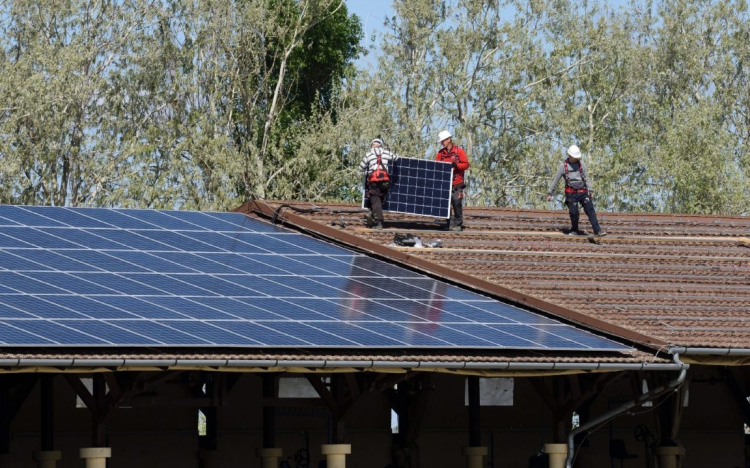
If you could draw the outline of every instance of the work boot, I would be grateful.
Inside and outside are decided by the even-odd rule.
[[[607,232],[603,231],[599,231],[599,232],[595,234],[595,236],[600,237],[602,237],[607,236]]]
[[[450,228],[450,231],[457,232],[461,232],[463,229],[461,225],[455,225]]]
[[[372,225],[371,229],[376,230],[382,230],[383,228],[382,222],[377,222]]]
[[[585,236],[586,234],[585,232],[578,230],[572,230],[566,235],[571,236]]]

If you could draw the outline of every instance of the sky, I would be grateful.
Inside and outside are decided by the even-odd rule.
[[[393,14],[392,3],[390,0],[345,0],[349,13],[353,13],[360,17],[363,24],[365,35],[365,45],[370,46],[369,41],[372,33],[382,27],[385,17]]]
[[[369,49],[373,45],[377,46],[377,43],[373,44],[371,41],[372,34],[382,28],[385,18],[393,15],[392,0],[345,0],[348,10],[350,14],[354,13],[362,20],[364,35],[362,45]],[[368,56],[359,58],[356,63],[358,67],[365,67],[373,65],[376,61],[379,54],[377,50],[370,52]],[[627,8],[628,0],[609,0],[609,4],[615,8]]]
[[[370,46],[375,45],[371,41],[372,34],[382,28],[385,18],[393,14],[392,4],[391,0],[345,0],[348,10],[350,14],[356,14],[362,21],[364,36],[362,44],[365,48],[370,49]],[[356,61],[357,67],[365,67],[374,64],[377,59],[378,54],[377,50],[371,51],[368,56],[362,57]]]

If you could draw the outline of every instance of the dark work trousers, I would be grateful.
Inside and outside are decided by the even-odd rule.
[[[389,189],[389,182],[368,182],[367,185],[371,211],[375,222],[382,223],[384,218],[382,208],[382,201]]]
[[[572,231],[578,231],[579,217],[579,212],[578,203],[582,205],[594,231],[594,234],[598,234],[601,229],[598,222],[593,202],[586,191],[581,193],[566,193],[566,203],[568,206],[572,227]]]
[[[452,216],[450,222],[451,226],[462,226],[463,222],[463,203],[465,183],[458,184],[454,185],[453,184],[451,198]]]

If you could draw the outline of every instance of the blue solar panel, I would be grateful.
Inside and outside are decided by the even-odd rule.
[[[145,222],[125,214],[121,211],[108,209],[97,209],[97,208],[82,210],[77,210],[66,208],[65,211],[74,211],[86,217],[91,221],[95,222],[97,225],[91,227],[113,227],[127,229],[152,229],[158,227],[150,223]],[[78,226],[73,220],[72,222],[66,222],[66,224]],[[44,208],[48,210],[52,208]]]
[[[446,218],[450,217],[450,201],[452,185],[452,169],[450,163],[408,158],[398,158],[390,164],[390,187],[383,203],[383,211]],[[369,197],[365,196],[361,205],[365,208],[369,207]]]
[[[162,296],[160,297],[150,297],[142,299],[165,308],[176,311],[195,320],[235,320],[239,317],[233,314],[232,306],[247,309],[244,306],[231,299],[219,297],[203,297],[185,298],[174,296]]]
[[[43,206],[26,206],[21,209],[30,213],[35,218],[19,218],[25,221],[21,223],[27,226],[49,226],[48,222],[54,222],[54,225],[69,226],[75,226],[79,228],[94,227],[100,228],[113,227],[113,226],[100,222],[75,210],[71,210],[64,208],[59,208]],[[88,210],[89,214],[94,210]]]
[[[0,207],[0,214],[5,220],[1,225],[18,225],[44,227],[53,226],[66,226],[67,224],[62,222],[58,222],[49,218],[35,214],[28,210],[34,207],[21,207],[4,205]],[[62,212],[59,216],[65,216]]]
[[[385,262],[236,213],[219,213],[0,206],[0,345],[56,347],[122,346],[137,347],[222,347],[471,348],[517,348],[541,350],[626,350],[622,345],[559,322]]]
[[[56,319],[60,318],[71,319],[77,319],[86,318],[86,316],[70,309],[61,306],[49,301],[49,296],[38,297],[26,295],[0,295],[0,303],[8,307],[0,307],[4,314],[12,314],[7,316],[12,316],[18,318],[37,318]],[[14,315],[11,309],[16,309],[25,312],[25,315]]]

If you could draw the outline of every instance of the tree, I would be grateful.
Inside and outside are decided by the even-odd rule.
[[[320,166],[339,164],[317,150],[304,153],[301,139],[320,123],[313,120],[335,111],[342,81],[351,73],[351,62],[360,52],[361,29],[358,18],[348,15],[342,0],[165,1],[133,0],[112,3],[75,0],[39,4],[15,0],[6,4],[3,18],[0,97],[9,104],[0,118],[0,130],[4,134],[2,178],[10,183],[4,194],[6,202],[208,208],[228,208],[249,197],[291,197],[303,195],[295,176],[307,170],[314,179]]]

